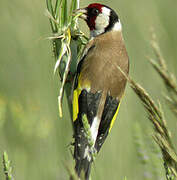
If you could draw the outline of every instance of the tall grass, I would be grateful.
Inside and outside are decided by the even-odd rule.
[[[47,15],[49,19],[53,35],[48,39],[52,39],[54,55],[56,62],[54,69],[54,75],[57,69],[58,70],[61,82],[60,92],[59,93],[58,100],[59,112],[59,116],[62,117],[62,100],[64,91],[64,87],[66,92],[71,116],[72,116],[71,98],[72,91],[73,89],[72,84],[74,77],[74,73],[76,72],[76,68],[77,60],[81,58],[83,48],[86,43],[88,39],[81,31],[78,27],[77,23],[77,19],[81,14],[74,14],[74,10],[79,9],[79,1],[75,0],[71,1],[70,8],[68,5],[66,0],[56,0],[55,6],[53,8],[51,0],[47,0]],[[83,122],[85,130],[85,135],[87,138],[93,153],[92,152],[93,160],[95,156],[95,152],[93,142],[90,131],[90,127],[86,116],[83,116]],[[71,48],[71,40],[75,41],[77,52],[77,56],[72,57],[71,52],[75,50]],[[68,168],[67,169],[70,174],[71,179],[76,179],[77,177],[76,173]],[[74,67],[72,62],[70,61],[74,61]],[[69,15],[68,12],[68,7],[69,9]],[[71,122],[73,118],[71,117]]]
[[[62,162],[72,158],[67,151],[67,145],[72,136],[70,118],[67,114],[69,109],[64,100],[62,107],[60,98],[60,117],[62,111],[64,120],[58,121],[57,107],[57,94],[61,98],[61,91],[65,94],[70,106],[70,101],[69,97],[70,91],[70,77],[73,77],[77,61],[87,40],[78,27],[77,18],[70,16],[71,10],[77,8],[79,1],[71,1],[77,4],[72,3],[75,8],[71,7],[70,0],[61,6],[64,0],[54,1],[56,0],[46,1],[48,4],[48,10],[45,14],[49,17],[51,26],[46,23],[48,19],[44,16],[45,2],[34,0],[30,1],[14,0],[13,2],[7,1],[2,1],[0,13],[1,34],[0,75],[0,152],[2,155],[5,148],[6,149],[12,162],[9,166],[13,168],[13,178],[20,180],[41,179],[45,180],[52,179],[67,179],[68,174],[75,174],[73,167],[66,165],[68,171],[66,172]],[[100,2],[108,5],[114,8],[120,16],[123,26],[123,32],[130,58],[131,67],[130,72],[131,76],[143,85],[153,99],[158,109],[164,109],[165,116],[167,130],[169,131],[169,126],[172,133],[169,137],[173,147],[176,142],[171,140],[176,138],[176,123],[174,118],[176,117],[176,106],[174,82],[175,78],[169,70],[175,70],[176,62],[176,20],[177,14],[175,8],[176,2],[156,0],[143,1],[135,0],[132,5],[129,1],[107,1],[101,0]],[[135,155],[135,150],[139,150],[138,145],[132,146],[132,130],[135,120],[143,122],[139,130],[146,136],[144,129],[151,121],[147,121],[145,114],[130,88],[128,88],[120,110],[118,121],[112,131],[94,164],[94,168],[92,172],[92,179],[121,179],[126,176],[129,179],[143,179],[142,174],[147,171],[145,166],[140,163]],[[152,53],[148,59],[153,60],[152,64],[159,74],[168,90],[164,97],[167,103],[165,107],[160,108],[155,98],[160,96],[161,87],[163,86],[153,68],[144,60],[144,56],[150,50],[145,39],[149,41],[148,32],[148,27],[154,25],[160,39],[160,43],[156,43],[161,55],[163,54],[160,59],[164,59],[166,66],[159,67],[159,53],[154,59]],[[160,132],[154,131],[153,139],[158,133],[160,139],[158,148],[165,149],[169,157],[165,167],[168,179],[174,179],[173,171],[175,171],[174,165],[175,159],[174,148],[165,143],[169,139],[160,135],[162,122],[160,125],[151,123],[155,127],[159,128]],[[72,73],[68,73],[63,90],[58,87],[59,81],[62,83],[64,78],[63,74],[68,61],[69,49],[65,48],[66,52],[60,62],[56,63],[59,57],[62,44],[70,43],[71,55],[71,62],[70,66]],[[0,179],[7,179],[7,170],[3,171],[5,164],[0,169]],[[51,50],[48,41],[44,40],[48,36],[52,43],[54,57],[51,57]],[[84,5],[95,1],[80,1]],[[148,179],[158,180],[156,175]],[[143,142],[146,144],[147,138],[144,139],[140,133]],[[55,79],[53,79],[53,74],[54,68],[56,72]],[[170,114],[167,107],[174,113],[174,116]],[[160,160],[162,155],[154,154]],[[171,77],[171,83],[167,81],[167,77]],[[68,19],[66,25],[63,25],[64,20]],[[138,75],[143,69],[143,76]],[[73,25],[67,23],[72,19]],[[164,159],[159,161],[163,166]],[[67,4],[67,15],[65,10]],[[4,158],[0,158],[2,163]],[[148,163],[145,158],[144,163]],[[158,44],[160,45],[162,49],[161,51]],[[64,17],[61,12],[65,13]],[[152,141],[151,137],[148,141]],[[62,35],[64,31],[65,36]]]
[[[70,112],[72,115],[72,108],[70,107],[71,103],[69,98],[71,93],[72,87],[72,81],[74,77],[74,72],[75,74],[76,70],[77,59],[79,59],[84,45],[87,39],[84,35],[79,29],[77,23],[77,17],[80,15],[74,16],[73,14],[74,10],[78,8],[79,6],[79,0],[73,0],[70,5],[68,5],[67,0],[56,0],[54,7],[51,0],[46,0],[47,5],[47,9],[46,14],[48,16],[50,23],[52,32],[52,36],[48,39],[52,39],[53,49],[55,59],[56,63],[54,69],[54,75],[57,70],[58,70],[59,75],[61,83],[61,87],[60,87],[58,99],[59,109],[59,116],[62,117],[62,102],[64,90],[65,89],[67,95]],[[72,56],[71,51],[77,51],[77,56]],[[75,47],[71,50],[71,46],[73,42]],[[76,38],[78,40],[75,42]]]
[[[133,90],[137,95],[141,101],[148,114],[148,119],[152,122],[154,129],[154,133],[153,137],[155,141],[158,145],[160,147],[164,162],[164,166],[166,173],[166,179],[168,180],[172,180],[177,178],[177,156],[176,151],[172,142],[170,130],[167,128],[167,124],[164,115],[160,102],[157,105],[145,89],[129,77],[127,77],[131,87]],[[168,68],[164,59],[161,53],[160,48],[157,42],[155,37],[156,37],[154,32],[153,34],[153,38],[151,42],[152,47],[154,52],[156,56],[156,60],[152,59],[153,58],[148,58],[150,62],[160,76],[164,82],[165,85],[168,90],[168,95],[165,96],[166,101],[167,100],[172,111],[176,114],[177,104],[177,83],[175,78],[173,74],[168,71]]]

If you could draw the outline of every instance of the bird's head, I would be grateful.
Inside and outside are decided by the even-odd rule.
[[[109,7],[108,6],[97,3],[92,3],[94,4],[90,4],[88,7],[76,10],[76,13],[84,13],[79,17],[85,20],[90,30],[92,38],[93,37],[102,34],[109,31],[121,31],[121,24],[117,14],[116,14],[114,10]]]

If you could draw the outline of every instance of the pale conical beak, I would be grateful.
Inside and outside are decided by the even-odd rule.
[[[82,9],[78,9],[73,12],[74,17],[75,16],[78,15],[78,17],[82,19],[87,20],[87,9],[83,8]]]

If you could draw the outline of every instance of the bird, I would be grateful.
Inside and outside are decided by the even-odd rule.
[[[122,25],[116,12],[111,8],[105,5],[97,3],[93,3],[84,8],[76,9],[75,14],[80,13],[80,18],[86,22],[90,31],[90,38],[83,51],[81,59],[78,63],[73,85],[72,105],[74,134],[74,148],[75,170],[79,178],[83,174],[86,180],[90,179],[91,166],[94,159],[93,154],[99,152],[105,140],[110,132],[118,113],[121,99],[122,99],[125,89],[127,81],[125,74],[128,75],[129,71],[129,59],[122,33]],[[88,122],[92,143],[90,146],[83,122],[83,117],[85,116]]]

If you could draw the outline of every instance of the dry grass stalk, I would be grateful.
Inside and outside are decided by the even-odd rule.
[[[141,86],[132,79],[129,77],[118,67],[118,68],[127,79],[130,85],[130,86],[137,95],[141,101],[148,114],[149,119],[152,123],[154,127],[155,132],[154,137],[153,135],[155,141],[159,146],[161,150],[163,156],[165,171],[166,169],[166,176],[168,180],[170,180],[177,179],[177,155],[173,146],[171,139],[170,133],[166,125],[166,121],[164,117],[163,112],[159,102],[159,106],[157,106],[153,100],[143,87]],[[164,68],[165,69],[166,67],[164,62],[161,58],[161,61],[159,61],[159,65],[157,65],[157,69],[160,69],[160,65]],[[174,81],[169,81],[172,79],[167,78],[168,81],[164,81],[169,83],[166,84],[172,88],[174,88],[174,83],[171,83]],[[156,56],[161,57],[160,53]],[[157,71],[160,72],[162,71]]]
[[[168,96],[165,96],[165,98],[169,105],[173,113],[177,116],[177,82],[175,76],[170,72],[168,70],[165,59],[163,57],[159,46],[157,42],[155,33],[153,31],[152,33],[152,38],[151,45],[154,52],[156,56],[156,60],[152,59],[153,58],[148,58],[148,59],[154,68],[158,73],[161,77],[168,91]]]

